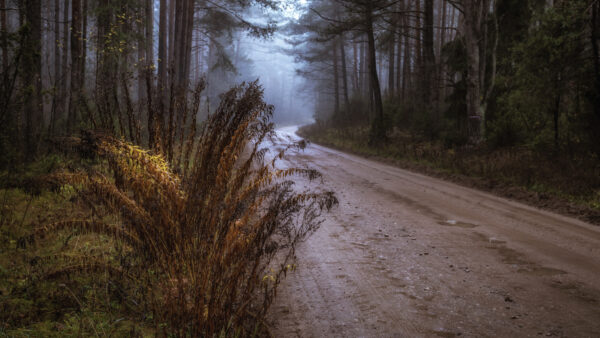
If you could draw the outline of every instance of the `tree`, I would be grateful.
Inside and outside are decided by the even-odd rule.
[[[469,137],[473,143],[480,143],[485,137],[485,124],[487,101],[493,90],[495,83],[496,62],[495,55],[498,40],[497,17],[491,12],[496,10],[496,0],[463,0],[450,2],[462,13],[462,23],[464,34],[464,40],[468,67],[466,83],[466,99],[467,115],[469,120],[468,129]],[[495,34],[491,45],[488,44],[488,19],[492,13]],[[488,73],[486,64],[488,53],[492,56],[492,71]]]
[[[40,136],[42,111],[42,82],[41,41],[42,37],[41,22],[41,0],[25,0],[21,10],[25,12],[26,36],[24,44],[23,66],[23,79],[24,83],[29,84],[24,89],[25,143],[25,161],[32,161],[37,151],[37,147]]]
[[[386,128],[384,119],[382,93],[377,66],[376,37],[375,27],[382,18],[395,5],[395,1],[383,0],[339,0],[338,2],[341,6],[342,11],[338,19],[326,16],[313,9],[320,17],[329,23],[328,29],[322,33],[326,36],[337,36],[344,32],[351,31],[359,31],[365,34],[367,41],[367,51],[369,86],[369,96],[372,100],[372,111],[375,116],[372,123],[370,141],[371,144],[378,144],[385,140],[386,136]]]
[[[0,47],[2,54],[2,72],[4,73],[8,68],[9,57],[8,54],[8,40],[7,36],[8,32],[7,25],[7,17],[5,7],[6,9],[6,0],[0,0],[0,8],[3,8],[0,11]]]
[[[77,122],[80,96],[81,96],[83,77],[83,72],[82,65],[84,61],[82,60],[83,54],[83,36],[82,19],[81,0],[72,0],[71,29],[71,39],[70,43],[71,49],[71,92],[69,96],[69,111],[67,121],[67,132],[72,132]]]
[[[583,87],[593,87],[594,80],[589,76],[593,71],[593,66],[586,54],[586,31],[581,29],[587,19],[583,14],[587,5],[586,1],[574,0],[549,8],[534,18],[537,24],[530,32],[528,37],[515,46],[512,60],[516,67],[516,71],[512,79],[516,84],[506,97],[513,113],[524,114],[526,127],[531,134],[529,142],[542,146],[551,142],[556,154],[561,150],[561,124],[577,118],[564,118],[569,102],[572,106]],[[574,107],[570,110],[576,111],[581,108]]]

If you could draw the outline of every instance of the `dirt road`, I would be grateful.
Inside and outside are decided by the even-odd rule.
[[[516,337],[541,336],[600,337],[600,228],[579,221],[543,211],[485,193],[311,144],[304,153],[290,153],[289,162],[295,166],[308,166],[320,170],[324,176],[324,188],[336,191],[341,204],[327,218],[320,229],[298,249],[299,267],[282,283],[276,302],[271,308],[270,319],[273,335],[280,337],[455,337]],[[292,128],[279,131],[282,139],[297,139]]]

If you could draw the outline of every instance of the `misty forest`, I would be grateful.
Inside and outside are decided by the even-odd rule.
[[[600,336],[600,59],[600,0],[0,0],[0,337],[112,336],[123,337],[222,337],[235,336],[316,337]]]

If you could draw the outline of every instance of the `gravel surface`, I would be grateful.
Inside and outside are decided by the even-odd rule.
[[[272,334],[277,337],[455,337],[517,337],[540,336],[600,337],[600,228],[577,220],[544,211],[486,193],[316,145],[310,145],[304,152],[288,153],[288,165],[317,168],[324,176],[322,187],[336,192],[340,202],[339,207],[329,214],[320,229],[298,248],[299,267],[283,281],[269,316]],[[297,138],[294,127],[278,130],[278,147]]]

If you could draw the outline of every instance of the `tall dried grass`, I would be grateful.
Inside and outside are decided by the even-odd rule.
[[[332,192],[297,192],[290,178],[301,176],[311,180],[320,178],[319,172],[308,169],[277,169],[277,160],[284,157],[284,151],[277,153],[271,161],[264,160],[268,149],[261,147],[273,134],[273,126],[269,121],[273,109],[262,101],[262,89],[255,83],[237,87],[224,94],[219,108],[197,132],[195,121],[179,140],[179,147],[174,146],[175,137],[169,137],[169,143],[156,146],[168,156],[151,152],[110,136],[87,133],[80,144],[106,161],[110,170],[95,168],[58,173],[47,177],[47,181],[60,185],[68,184],[75,187],[94,215],[92,219],[66,221],[49,225],[37,231],[34,238],[66,228],[75,229],[80,233],[97,233],[114,238],[116,257],[102,260],[87,257],[51,274],[55,277],[67,272],[110,271],[110,278],[122,278],[142,301],[139,306],[140,315],[150,315],[156,326],[157,334],[182,336],[245,335],[253,332],[264,317],[274,297],[280,280],[293,265],[295,246],[319,226],[322,211],[331,209],[338,202]]]

